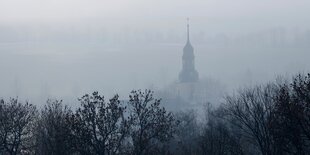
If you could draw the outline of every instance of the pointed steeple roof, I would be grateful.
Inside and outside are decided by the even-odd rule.
[[[193,47],[190,42],[190,37],[189,22],[189,18],[187,18],[187,41],[185,46],[183,50],[185,54],[186,53],[188,53],[185,55],[187,55],[190,54],[188,55],[193,55]]]
[[[179,75],[179,79],[181,83],[188,82],[197,82],[199,78],[199,75],[195,68],[195,61],[194,50],[190,42],[190,36],[189,38],[190,33],[189,28],[189,18],[187,18],[187,40],[186,44],[183,49],[182,62],[182,70]]]
[[[189,18],[187,18],[187,43],[190,43],[189,32]]]

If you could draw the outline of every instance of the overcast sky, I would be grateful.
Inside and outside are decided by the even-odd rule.
[[[22,96],[27,99],[69,96],[74,97],[91,91],[98,90],[110,95],[117,92],[126,94],[132,89],[142,89],[152,87],[162,87],[177,80],[181,67],[182,49],[186,39],[186,18],[190,17],[192,43],[195,49],[196,67],[202,78],[214,78],[229,86],[234,88],[243,84],[249,73],[253,81],[260,81],[269,80],[280,74],[289,74],[309,70],[310,66],[308,59],[309,53],[310,29],[310,0],[304,0],[0,0],[0,69],[2,74],[0,84],[3,88],[0,92],[0,96]],[[281,46],[267,47],[271,40],[274,44],[280,42]],[[237,41],[243,45],[235,45]]]
[[[134,18],[150,19],[159,18],[159,19],[180,17],[183,18],[184,16],[208,19],[213,20],[255,20],[259,21],[270,20],[293,22],[297,23],[304,22],[308,22],[307,17],[310,4],[310,0],[0,0],[0,22],[10,23],[41,22],[64,22],[77,21],[100,20],[112,18],[123,18],[136,19]]]

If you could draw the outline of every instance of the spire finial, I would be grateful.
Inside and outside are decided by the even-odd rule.
[[[189,18],[187,18],[187,40],[189,43]]]

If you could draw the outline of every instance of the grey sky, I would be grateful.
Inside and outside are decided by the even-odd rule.
[[[218,79],[228,87],[235,88],[243,84],[248,74],[252,74],[253,81],[262,81],[271,79],[280,74],[289,74],[310,69],[309,58],[310,24],[309,16],[310,0],[0,0],[0,68],[2,75],[0,81],[2,88],[0,95],[5,97],[17,95],[27,99],[54,97],[75,97],[85,93],[97,90],[109,95],[116,93],[126,94],[132,89],[147,88],[151,87],[160,88],[176,80],[181,67],[181,61],[182,49],[185,42],[186,18],[191,17],[191,37],[195,52],[197,69],[202,77]],[[270,42],[277,45],[270,47]]]
[[[310,5],[310,1],[306,0],[223,0],[143,0],[61,0],[0,0],[0,22],[18,22],[65,22],[95,19],[114,18],[144,18],[142,19],[157,18],[184,17],[185,16],[215,19],[234,20],[252,20],[254,19],[259,20],[271,18],[299,21],[300,22],[306,19],[306,15]]]

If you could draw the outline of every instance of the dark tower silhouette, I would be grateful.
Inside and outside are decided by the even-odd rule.
[[[187,42],[184,48],[183,47],[182,65],[182,69],[179,75],[179,80],[181,83],[192,82],[197,82],[199,78],[198,72],[196,71],[195,67],[195,63],[194,50],[190,42],[189,33],[189,19],[187,19]]]

